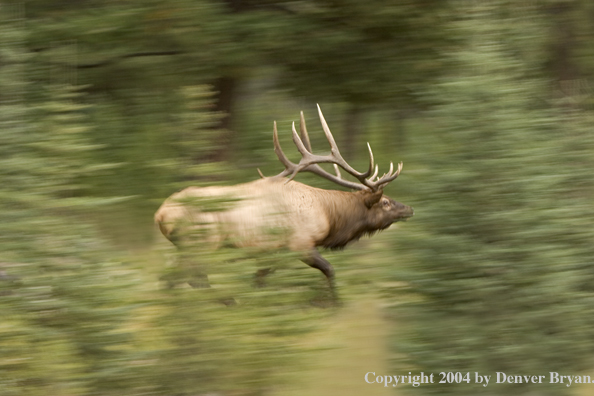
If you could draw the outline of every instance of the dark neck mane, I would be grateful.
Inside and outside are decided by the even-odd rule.
[[[371,235],[378,231],[378,227],[373,227],[369,222],[369,211],[365,205],[360,192],[353,193],[337,191],[326,191],[332,193],[332,197],[323,197],[322,204],[324,205],[330,224],[329,232],[325,239],[319,242],[318,245],[331,249],[343,249],[349,242],[356,241],[366,235]]]

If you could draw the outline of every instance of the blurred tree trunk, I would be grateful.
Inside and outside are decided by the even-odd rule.
[[[225,143],[217,145],[218,149],[214,150],[209,159],[214,162],[224,161],[230,157],[229,152],[231,147],[230,143],[233,141],[234,133],[232,129],[233,121],[233,106],[235,101],[238,83],[238,78],[228,76],[224,76],[217,79],[214,84],[215,90],[218,93],[214,111],[223,113],[219,125],[214,127],[221,131],[220,141]]]
[[[219,148],[214,151],[209,159],[213,162],[227,161],[230,157],[231,143],[234,138],[234,133],[232,129],[233,121],[233,106],[237,92],[238,78],[227,75],[223,75],[214,82],[215,90],[218,94],[214,110],[223,114],[219,125],[214,128],[221,131]],[[241,0],[225,0],[223,1],[227,6],[230,14],[238,14],[248,9],[248,3]]]
[[[363,111],[361,105],[354,103],[350,103],[346,114],[344,118],[345,123],[343,128],[344,134],[341,150],[345,159],[348,161],[353,159],[356,155],[356,148],[355,146],[361,133],[363,116]]]
[[[579,69],[574,54],[576,48],[577,40],[575,31],[577,22],[574,17],[575,5],[569,2],[564,2],[553,5],[549,10],[552,15],[553,33],[552,42],[550,52],[551,59],[550,64],[551,71],[560,90],[564,96],[572,95],[570,81],[574,81],[580,78]]]

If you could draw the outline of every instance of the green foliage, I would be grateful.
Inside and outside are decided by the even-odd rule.
[[[206,85],[181,87],[180,93],[184,104],[180,111],[176,132],[171,143],[175,146],[177,162],[172,170],[179,180],[187,182],[188,179],[201,179],[212,182],[229,177],[229,169],[225,163],[212,161],[213,155],[220,150],[222,146],[230,143],[221,138],[226,133],[218,127],[223,114],[214,111],[214,92]]]
[[[582,113],[564,114],[545,100],[548,86],[541,73],[542,47],[546,21],[540,9],[527,4],[509,8],[507,2],[475,3],[451,23],[459,37],[458,46],[447,53],[448,60],[456,67],[427,93],[436,104],[433,121],[443,149],[434,153],[431,176],[418,185],[419,193],[427,197],[416,219],[421,232],[403,242],[412,261],[398,279],[409,281],[410,287],[404,294],[410,302],[401,311],[409,324],[406,340],[398,343],[399,350],[407,352],[410,365],[426,372],[482,372],[493,376],[498,371],[513,373],[579,372],[589,367],[594,346],[592,315],[592,273],[590,269],[594,233],[582,227],[593,185],[583,161],[577,166],[576,158],[586,159],[585,152],[592,153],[591,139],[574,127],[588,122]],[[426,394],[476,394],[477,386],[464,384],[425,387]],[[499,394],[510,391],[516,394],[531,394],[535,389],[526,386],[496,384],[480,390],[481,394]],[[537,389],[542,394],[559,394],[567,389],[550,386]],[[566,128],[573,123],[573,132],[567,135]],[[573,146],[583,138],[584,147]]]
[[[288,4],[289,13],[279,16],[284,23],[274,52],[270,54],[274,62],[281,62],[284,74],[282,84],[290,87],[300,94],[309,96],[317,101],[324,99],[367,105],[371,104],[392,106],[396,103],[404,107],[416,98],[411,94],[418,84],[437,73],[441,65],[435,51],[445,40],[440,13],[446,2],[434,1],[409,2],[405,1],[392,1],[388,3],[380,1],[303,1]]]
[[[37,175],[45,184],[38,186],[41,190],[58,198],[62,198],[60,205],[65,206],[70,205],[72,198],[90,194],[88,181],[102,173],[114,176],[112,171],[119,164],[95,163],[89,160],[96,151],[104,146],[93,143],[89,137],[92,133],[87,114],[90,106],[83,104],[83,95],[80,91],[83,87],[65,86],[50,86],[46,97],[37,112],[40,119],[38,127],[43,129],[39,135],[39,139],[29,144],[34,158],[30,164],[32,169],[36,169]],[[100,203],[96,199],[95,204]]]
[[[73,101],[76,96],[71,89],[51,89],[55,99],[44,103],[49,113],[37,116],[26,98],[35,96],[27,82],[28,71],[24,46],[23,15],[15,14],[3,15],[0,34],[2,57],[7,65],[0,66],[0,127],[1,133],[0,156],[1,160],[0,209],[4,215],[0,228],[0,310],[4,314],[0,330],[1,370],[0,385],[3,395],[92,394],[118,394],[125,386],[123,379],[131,376],[124,349],[129,335],[122,329],[127,309],[125,302],[128,280],[126,268],[105,256],[105,246],[82,217],[85,199],[63,201],[84,191],[79,177],[101,167],[88,162],[88,151],[96,148],[84,138],[87,126],[79,118],[81,107]]]

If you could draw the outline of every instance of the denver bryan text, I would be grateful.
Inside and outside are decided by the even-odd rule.
[[[502,383],[519,384],[523,383],[530,384],[542,384],[548,376],[548,384],[563,384],[568,387],[574,384],[592,383],[591,376],[587,375],[561,375],[556,372],[549,372],[549,376],[541,375],[508,375],[502,372],[497,372],[496,383]]]

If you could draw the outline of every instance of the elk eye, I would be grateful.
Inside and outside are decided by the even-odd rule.
[[[383,200],[383,205],[387,207],[388,206],[390,206],[390,202],[387,200]]]

